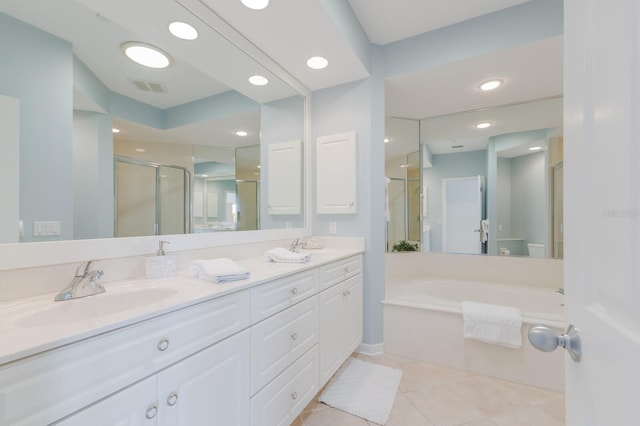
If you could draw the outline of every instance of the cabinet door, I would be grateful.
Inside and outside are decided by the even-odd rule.
[[[214,425],[229,426],[235,425],[242,426],[249,424],[249,407],[250,365],[249,361],[250,341],[249,331],[245,330],[182,361],[162,372],[158,376],[158,385],[159,425],[174,426],[210,426]]]
[[[341,134],[316,138],[316,182],[317,214],[352,214],[357,212],[356,194],[357,170],[356,141],[356,132]]]
[[[58,422],[53,424],[57,426],[151,426],[157,424],[158,412],[156,397],[157,384],[156,377],[152,376],[125,389]]]
[[[291,142],[268,144],[267,173],[268,213],[271,215],[294,215],[301,214],[302,210],[302,141],[294,141]]]
[[[343,362],[343,354],[344,328],[346,324],[345,296],[346,286],[342,283],[320,293],[320,307],[319,311],[320,321],[319,343],[320,386],[322,387],[337,370]]]
[[[362,276],[361,274],[348,280],[349,286],[346,291],[346,304],[347,306],[345,336],[345,359],[352,354],[358,347],[361,344],[363,335],[363,287]]]

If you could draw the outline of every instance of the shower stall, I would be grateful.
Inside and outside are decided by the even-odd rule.
[[[115,197],[114,228],[116,237],[123,237],[180,234],[189,233],[191,228],[189,207],[190,203],[190,188],[191,176],[188,170],[182,167],[119,156],[114,156],[115,179],[114,186]]]

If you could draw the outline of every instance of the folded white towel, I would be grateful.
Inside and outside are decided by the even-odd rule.
[[[494,343],[514,348],[518,348],[522,346],[521,330],[522,320],[520,310],[514,307],[495,305],[466,301],[462,301],[462,310],[464,322],[464,337],[478,340],[490,343]]]
[[[284,248],[279,247],[274,249],[268,250],[264,252],[263,257],[264,261],[268,262],[287,263],[305,263],[309,261],[311,256],[310,254],[296,253],[290,251]]]
[[[228,258],[215,258],[217,259],[195,260],[191,261],[189,265],[190,275],[214,282],[221,283],[249,278],[250,272],[236,264],[234,261]]]

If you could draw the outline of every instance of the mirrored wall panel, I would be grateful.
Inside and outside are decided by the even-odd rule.
[[[5,181],[12,177],[18,196],[9,218],[3,216],[2,243],[250,230],[304,226],[304,213],[284,217],[267,212],[268,145],[304,140],[305,98],[283,82],[174,0],[111,1],[89,0],[28,0],[0,3],[0,54],[4,66],[0,67],[0,100],[18,105],[16,114],[2,114],[2,128],[18,128],[19,135],[5,140],[2,150],[19,164],[18,176],[1,176]],[[143,51],[152,46],[160,62],[142,65],[129,58],[126,53]],[[171,34],[169,24],[175,21],[189,23],[195,31],[189,36]]]

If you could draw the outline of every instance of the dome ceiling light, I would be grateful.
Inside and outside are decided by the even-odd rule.
[[[139,64],[150,68],[159,69],[167,68],[171,63],[171,58],[167,53],[156,47],[145,43],[137,42],[127,42],[122,45],[121,48],[125,55],[131,60]]]
[[[254,10],[261,10],[266,8],[269,4],[269,0],[241,0],[242,4],[246,6],[248,8]]]
[[[199,34],[195,27],[185,22],[176,21],[170,23],[168,28],[171,34],[178,38],[185,40],[193,40],[197,39]]]
[[[482,83],[478,86],[480,90],[485,91],[491,91],[496,89],[502,85],[504,83],[503,80],[497,79],[493,79],[495,80],[490,80]]]

